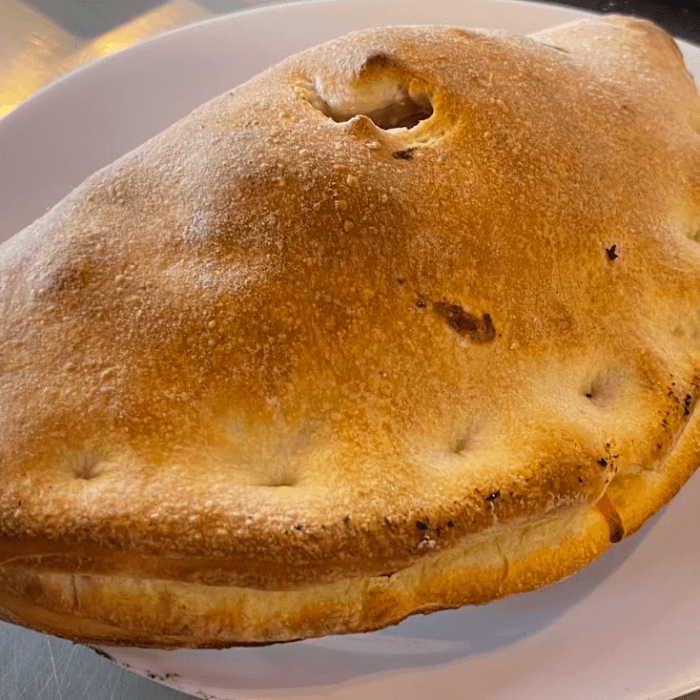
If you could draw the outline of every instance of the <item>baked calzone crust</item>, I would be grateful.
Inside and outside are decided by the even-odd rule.
[[[650,22],[612,16],[578,22],[529,37],[438,26],[385,28],[358,32],[301,53],[209,103],[86,181],[49,212],[0,248],[0,615],[10,621],[82,642],[168,647],[219,647],[378,629],[416,613],[484,602],[558,581],[591,562],[666,504],[697,466],[700,432],[695,408],[700,367],[700,102],[675,41]]]

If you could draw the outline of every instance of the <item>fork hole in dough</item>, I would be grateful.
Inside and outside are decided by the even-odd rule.
[[[272,478],[266,483],[263,485],[274,488],[281,487],[292,487],[298,485],[298,479],[297,479],[291,475],[279,475]]]
[[[71,460],[71,468],[75,479],[90,480],[98,476],[100,460],[97,456],[89,452],[80,452],[73,456]]]
[[[473,427],[469,427],[456,435],[451,441],[449,447],[449,452],[459,455],[463,455],[471,451],[476,447],[477,437],[477,433]]]
[[[615,373],[605,372],[599,372],[589,381],[585,384],[583,392],[584,396],[595,405],[599,407],[606,407],[613,403],[620,391],[620,379]]]

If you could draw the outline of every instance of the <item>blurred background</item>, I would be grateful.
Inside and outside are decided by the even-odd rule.
[[[218,14],[270,3],[276,0],[172,0],[165,2],[158,0],[0,0],[0,118],[33,93],[62,75],[82,65],[164,31]],[[652,0],[564,0],[560,4],[598,11],[634,14],[652,19],[678,37],[700,42],[700,1],[684,0],[673,5]]]

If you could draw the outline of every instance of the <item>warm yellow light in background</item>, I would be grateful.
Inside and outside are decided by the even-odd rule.
[[[92,53],[98,56],[104,56],[126,48],[135,42],[132,32],[126,31],[114,30],[108,35],[97,40],[91,45]]]
[[[0,75],[0,117],[4,116],[18,103],[45,85],[63,72],[56,67],[65,57],[79,47],[80,41],[46,17],[29,6],[15,0],[0,0]]]
[[[58,77],[80,66],[130,46],[138,42],[172,28],[208,17],[212,14],[192,0],[174,0],[158,7],[91,41],[86,41],[72,35],[57,25],[53,21],[20,0],[0,0],[0,111],[0,118],[8,113],[23,100]]]
[[[126,48],[138,42],[172,28],[208,17],[212,14],[191,0],[173,0],[168,3],[160,6],[142,15],[88,43],[72,58],[73,67],[87,63],[98,58]]]

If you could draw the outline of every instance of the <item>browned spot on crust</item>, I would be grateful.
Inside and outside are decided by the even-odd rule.
[[[490,314],[484,314],[481,319],[467,312],[459,304],[452,304],[445,302],[434,302],[433,309],[446,320],[449,326],[457,333],[463,336],[467,336],[474,342],[479,344],[491,342],[496,338],[496,332]]]
[[[621,518],[615,507],[606,493],[596,504],[607,523],[610,531],[610,542],[615,543],[619,542],[624,538],[625,530]]]
[[[619,255],[617,252],[617,248],[616,244],[614,244],[609,248],[605,249],[607,256],[610,261],[613,261],[619,257]]]

